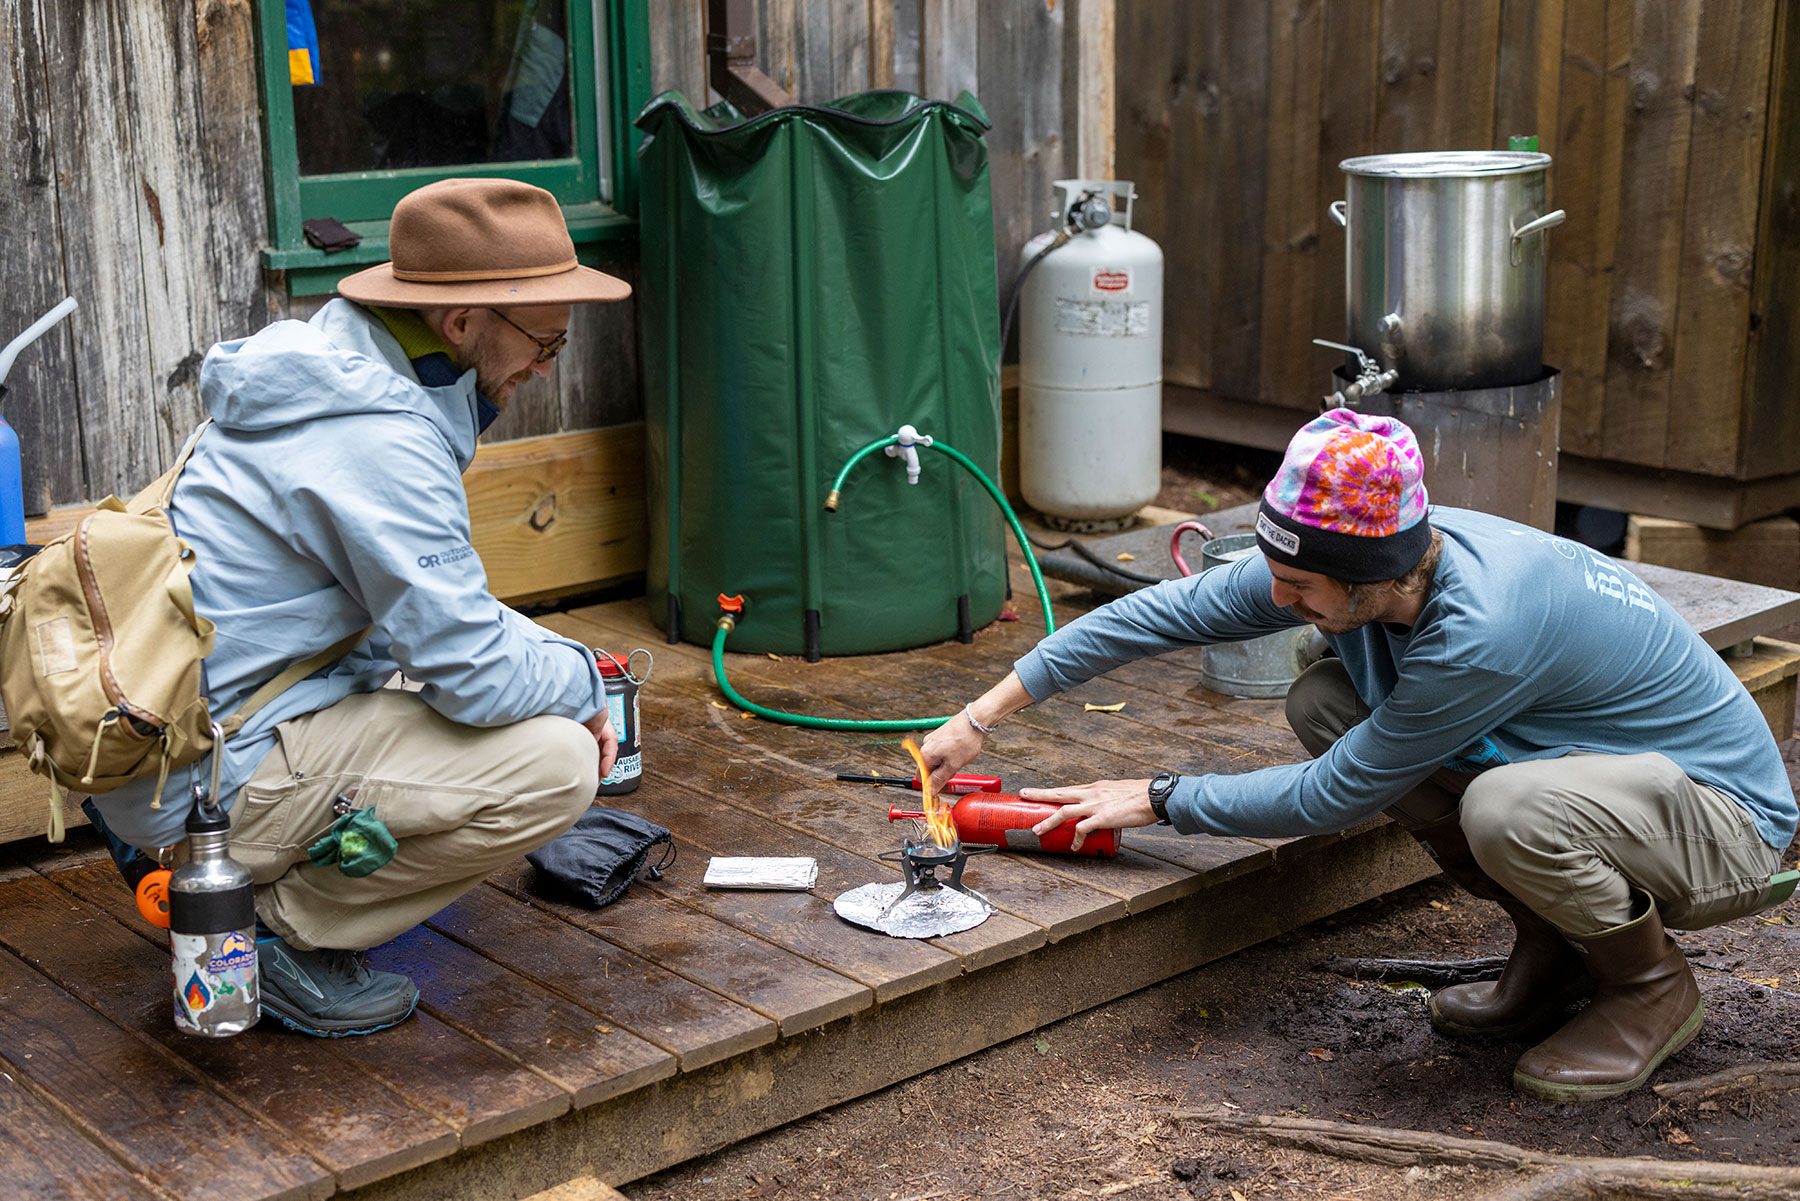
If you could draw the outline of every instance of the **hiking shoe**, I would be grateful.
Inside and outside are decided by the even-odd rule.
[[[261,1009],[294,1030],[316,1037],[340,1037],[369,1034],[398,1024],[412,1014],[420,996],[414,983],[405,975],[369,969],[361,951],[335,949],[297,950],[278,937],[259,942],[258,957]]]

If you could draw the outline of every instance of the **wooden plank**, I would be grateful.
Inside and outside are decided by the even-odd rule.
[[[1800,521],[1784,516],[1751,523],[1735,531],[1708,530],[1688,522],[1634,515],[1628,520],[1624,559],[1794,591],[1800,589]]]
[[[570,345],[559,358],[556,374],[560,407],[558,431],[576,431],[618,426],[643,420],[640,365],[638,358],[637,304],[635,299],[612,304],[587,304],[575,306],[571,324]],[[600,263],[600,268],[637,288],[641,278],[634,247]]]
[[[1559,455],[1558,490],[1560,499],[1615,509],[1691,521],[1716,529],[1734,529],[1752,521],[1800,507],[1800,472],[1743,482],[1602,461],[1586,456]]]
[[[46,110],[55,116],[55,167],[59,197],[57,236],[60,240],[69,285],[83,306],[73,330],[73,385],[84,396],[116,398],[116,404],[62,407],[57,423],[32,430],[29,445],[48,446],[49,440],[78,446],[86,469],[79,495],[127,492],[155,474],[144,469],[159,460],[155,414],[143,398],[157,395],[160,385],[145,364],[149,341],[139,223],[150,219],[131,140],[130,99],[117,90],[127,74],[119,11],[124,0],[99,0],[92,4],[59,4],[33,0],[46,66]],[[72,382],[66,374],[58,383],[67,390]]]
[[[644,958],[584,932],[492,887],[482,887],[471,891],[429,921],[432,928],[598,1014],[604,1025],[616,1026],[669,1051],[690,1071],[775,1040],[778,1030],[772,1020],[689,981]]]
[[[1302,401],[1314,402],[1331,368],[1332,353],[1310,345],[1313,336],[1336,340],[1336,329],[1312,329],[1318,287],[1338,281],[1341,256],[1321,255],[1321,222],[1330,221],[1319,201],[1322,177],[1341,178],[1334,164],[1320,163],[1320,142],[1324,81],[1326,6],[1309,0],[1284,0],[1274,6],[1269,51],[1266,200],[1262,242],[1263,268],[1259,396],[1299,408]]]
[[[125,890],[110,859],[53,874],[47,878],[23,877],[0,885],[0,939],[13,953],[34,964],[64,990],[184,1064],[246,1112],[260,1115],[332,1172],[341,1187],[353,1187],[454,1152],[458,1143],[446,1125],[411,1105],[363,1069],[346,1047],[297,1038],[269,1023],[231,1040],[196,1039],[172,1027],[168,951],[123,925],[86,899],[102,893],[116,900]],[[78,930],[79,952],[70,945]]]
[[[677,1064],[671,1053],[610,1024],[592,1011],[426,927],[417,927],[370,952],[370,965],[410,976],[420,988],[422,1009],[568,1092],[572,1105],[581,1108],[643,1087],[675,1073]]]
[[[921,27],[923,0],[892,0],[894,31],[894,62],[895,86],[918,95],[928,96],[924,76],[924,51]]]
[[[1800,406],[1791,402],[1800,391],[1800,12],[1785,4],[1777,7],[1773,62],[1759,210],[1749,338],[1744,385],[1744,403],[1747,419],[1738,475],[1749,478],[1800,471]]]
[[[30,772],[24,755],[16,749],[0,751],[0,844],[24,839],[45,837],[48,827],[49,782]],[[69,828],[85,825],[87,820],[79,805],[79,798],[70,795],[63,802],[64,825]]]
[[[642,571],[647,555],[647,524],[644,516],[643,425],[637,424],[481,446],[464,478],[476,548],[486,567],[491,591],[505,599],[522,601]]]
[[[1432,147],[1486,149],[1494,127],[1501,26],[1501,0],[1465,0],[1447,11],[1448,19],[1439,22],[1430,125]]]
[[[1602,446],[1607,459],[1660,466],[1665,462],[1676,340],[1676,322],[1693,106],[1688,96],[1695,79],[1698,32],[1702,7],[1698,0],[1673,0],[1665,4],[1638,4],[1635,9],[1630,70],[1631,110],[1625,128],[1623,178],[1628,180],[1619,211],[1619,238],[1612,290],[1611,327]]]
[[[829,98],[836,99],[870,88],[873,67],[870,32],[871,0],[814,0],[806,6],[809,10],[822,9],[829,12]]]
[[[1727,661],[1740,681],[1751,694],[1777,742],[1784,742],[1795,735],[1796,696],[1800,689],[1800,646],[1772,639],[1757,638],[1750,655],[1732,655]]]
[[[0,954],[0,1060],[124,1165],[167,1190],[198,1201],[233,1201],[248,1194],[263,1198],[323,1198],[335,1189],[327,1170],[218,1093],[205,1076],[101,1016],[11,954]],[[7,939],[31,937],[8,923]],[[69,930],[46,931],[70,946]],[[15,879],[0,888],[9,900],[18,884]]]
[[[1490,145],[1506,147],[1508,138],[1517,135],[1538,136],[1540,150],[1557,156],[1557,119],[1559,107],[1567,9],[1566,0],[1503,0],[1500,10],[1495,115]],[[1603,15],[1605,6],[1603,0],[1586,6]]]
[[[558,1186],[532,1194],[523,1201],[628,1201],[624,1195],[590,1175],[584,1175]]]
[[[1345,179],[1337,165],[1346,158],[1393,148],[1377,142],[1376,125],[1382,78],[1381,0],[1334,0],[1325,6],[1319,129],[1319,191],[1313,211],[1324,233],[1311,322],[1306,336],[1344,341],[1348,333],[1345,266],[1347,258],[1345,231],[1326,215],[1327,204],[1346,197]],[[1270,414],[1253,433],[1233,423],[1211,423],[1214,430],[1232,429],[1234,438],[1253,438],[1251,443],[1282,450],[1300,423],[1286,415],[1291,409],[1313,414],[1331,369],[1342,360],[1335,352],[1309,346],[1304,353],[1308,366],[1309,389],[1292,395],[1267,395],[1258,410]],[[1194,410],[1192,399],[1165,395],[1165,427],[1191,431],[1210,419]]]
[[[1563,30],[1559,107],[1545,125],[1553,125],[1556,162],[1549,176],[1549,202],[1569,213],[1567,222],[1554,232],[1553,252],[1547,257],[1545,359],[1562,370],[1561,450],[1596,456],[1603,446],[1613,272],[1618,239],[1620,206],[1625,188],[1623,157],[1629,92],[1630,12],[1625,0],[1569,5]]]
[[[1064,53],[1069,69],[1063,108],[1074,124],[1073,173],[1080,178],[1108,180],[1115,178],[1117,115],[1117,0],[1073,0],[1073,19],[1068,23],[1067,34],[1073,40],[1072,51]]]
[[[647,23],[650,34],[650,65],[653,94],[668,90],[679,90],[698,108],[704,108],[714,99],[707,84],[704,42],[705,30],[705,0],[647,0]]]
[[[208,284],[214,292],[217,312],[213,338],[234,338],[254,331],[275,316],[261,268],[259,250],[269,234],[264,165],[262,108],[257,71],[250,66],[258,60],[255,7],[226,0],[198,0],[193,6],[197,111],[205,116],[194,131],[198,142],[199,165],[209,206],[204,225],[210,241]]]
[[[896,42],[897,36],[895,0],[861,0],[865,7],[867,31],[867,65],[866,86],[872,90],[896,87]]]
[[[567,1094],[461,1034],[428,1013],[416,1013],[411,1019],[376,1036],[358,1039],[344,1050],[353,1051],[355,1064],[388,1086],[391,1090],[450,1129],[464,1148],[501,1136],[564,1112],[570,1107]],[[106,859],[96,859],[91,871],[54,873],[54,881],[68,888],[80,888],[80,897],[160,948],[167,937],[141,921],[132,899],[107,876]],[[273,1022],[263,1037],[280,1035]],[[301,1047],[323,1045],[308,1039]]]
[[[136,231],[144,298],[147,344],[142,351],[149,386],[139,406],[126,401],[119,411],[147,427],[149,459],[130,465],[146,472],[131,483],[146,483],[171,462],[204,415],[198,389],[198,369],[206,350],[224,333],[213,253],[214,202],[195,149],[202,142],[195,17],[192,7],[122,3],[113,36],[119,39],[123,71],[111,82],[117,90],[113,102],[128,113],[133,170],[137,176],[136,202],[141,206]],[[231,118],[241,122],[247,115],[238,111]]]
[[[1062,87],[1065,13],[1063,5],[1030,4],[981,4],[979,11],[979,63],[980,95],[986,95],[994,125],[986,137],[995,224],[996,266],[1000,296],[1005,297],[1018,267],[1019,248],[1030,238],[1047,227],[1058,196],[1051,183],[1065,175]]]
[[[0,340],[9,341],[72,291],[61,251],[62,220],[56,139],[63,114],[52,104],[41,3],[17,3],[0,10],[0,70],[7,83],[0,87],[0,127],[15,132],[0,143],[0,176],[9,181],[7,220],[11,226],[6,253],[0,256]],[[66,399],[77,388],[81,351],[79,333],[89,316],[80,314],[24,351],[9,372],[4,416],[17,432],[22,446],[23,495],[27,512],[42,512],[58,496],[85,495],[86,486],[79,433],[81,414]]]
[[[1775,19],[1775,0],[1710,0],[1705,7],[1698,32],[1685,215],[1683,219],[1672,394],[1681,400],[1668,412],[1666,466],[1711,475],[1731,475],[1740,464],[1746,414],[1743,405],[1752,280]]]
[[[927,98],[953,100],[965,89],[980,96],[982,87],[979,59],[980,45],[980,5],[978,0],[919,0],[923,93]]]
[[[797,41],[799,33],[798,0],[764,0],[758,6],[759,28],[757,63],[763,71],[791,94],[795,94],[799,76]]]
[[[538,897],[528,886],[532,871],[524,861],[489,878],[491,884],[577,927],[773,1019],[784,1037],[815,1028],[869,1007],[874,1001],[873,989],[647,889],[633,889],[625,898],[601,911],[587,910]]]
[[[1339,855],[1286,868],[1271,865],[1228,888],[1209,891],[1129,921],[1109,924],[956,981],[953,987],[924,990],[825,1028],[807,1040],[787,1040],[697,1073],[683,1074],[640,1094],[588,1109],[510,1142],[486,1147],[369,1190],[362,1201],[435,1201],[481,1188],[497,1195],[523,1195],[588,1171],[604,1155],[606,1178],[617,1186],[880,1088],[1208,962],[1234,950],[1430,875],[1436,869],[1404,834],[1390,824],[1343,846]]]
[[[1178,204],[1199,187],[1220,188],[1219,205],[1210,229],[1215,297],[1211,352],[1211,387],[1226,395],[1256,397],[1262,394],[1261,377],[1265,208],[1268,201],[1268,153],[1271,17],[1269,4],[1231,4],[1207,23],[1213,38],[1211,66],[1217,71],[1218,109],[1214,117],[1216,158],[1181,155]],[[1283,355],[1298,355],[1312,335],[1285,329],[1276,331]]]
[[[0,1172],[16,1195],[43,1201],[147,1201],[164,1196],[140,1177],[124,1169],[12,1075],[0,1072],[0,1126],[8,1136],[0,1142]]]
[[[1436,86],[1434,80],[1439,73],[1440,26],[1447,17],[1454,26],[1458,14],[1433,4],[1414,4],[1404,0],[1383,0],[1379,29],[1381,87],[1378,93],[1374,139],[1381,152],[1417,151],[1442,148],[1434,144],[1433,120],[1436,109]]]
[[[826,772],[800,773],[792,763],[781,762],[743,735],[735,746],[725,740],[732,734],[728,721],[715,738],[698,740],[661,728],[658,740],[666,738],[671,754],[662,762],[679,762],[679,770],[653,770],[657,779],[688,781],[691,788],[717,801],[809,833],[838,847],[871,859],[895,849],[910,825],[894,826],[884,820],[889,803],[907,808],[921,799],[914,793],[807,782],[830,778]],[[1052,941],[1127,915],[1124,899],[1092,889],[1044,869],[1022,856],[999,854],[970,860],[966,880],[1003,910],[1040,927]]]

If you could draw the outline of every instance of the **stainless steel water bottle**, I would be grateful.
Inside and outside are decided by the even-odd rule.
[[[256,1023],[260,1015],[253,884],[249,871],[229,855],[230,820],[216,801],[223,741],[216,725],[212,790],[197,784],[194,789],[195,804],[185,824],[191,859],[173,872],[168,884],[169,916],[174,985],[174,1017],[178,1031],[206,1037],[225,1037],[243,1032]]]

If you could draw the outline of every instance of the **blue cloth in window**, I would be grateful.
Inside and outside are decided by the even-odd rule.
[[[318,37],[310,0],[285,0],[290,83],[294,86],[316,85],[320,80]]]

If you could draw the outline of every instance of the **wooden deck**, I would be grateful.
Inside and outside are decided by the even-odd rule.
[[[265,1026],[220,1044],[184,1038],[171,1029],[165,939],[139,920],[111,865],[86,834],[68,850],[12,849],[0,870],[0,1172],[8,1195],[81,1198],[518,1198],[588,1174],[617,1185],[931,1068],[1426,876],[1434,869],[1396,829],[1379,822],[1349,835],[1277,843],[1133,831],[1117,861],[999,855],[973,861],[968,876],[1000,909],[977,929],[929,942],[894,940],[841,923],[829,903],[840,891],[895,874],[877,859],[901,834],[883,819],[895,791],[835,783],[831,773],[852,766],[910,771],[892,741],[779,727],[721,707],[701,648],[665,646],[633,601],[547,617],[545,624],[607,648],[651,647],[658,666],[643,694],[647,779],[625,804],[674,829],[681,857],[662,881],[641,881],[615,906],[592,913],[535,897],[523,862],[373,956],[378,965],[414,974],[425,997],[416,1019],[372,1038],[320,1043]],[[1149,774],[1158,769],[1242,771],[1300,755],[1275,702],[1234,701],[1201,691],[1192,656],[1135,665],[1010,720],[984,763],[1013,786]],[[855,716],[943,713],[973,695],[1042,634],[1030,617],[983,630],[972,645],[822,663],[733,655],[734,683],[764,704]],[[712,854],[813,855],[821,870],[813,893],[705,892],[699,881]],[[1126,704],[1120,713],[1086,712],[1083,701]]]

